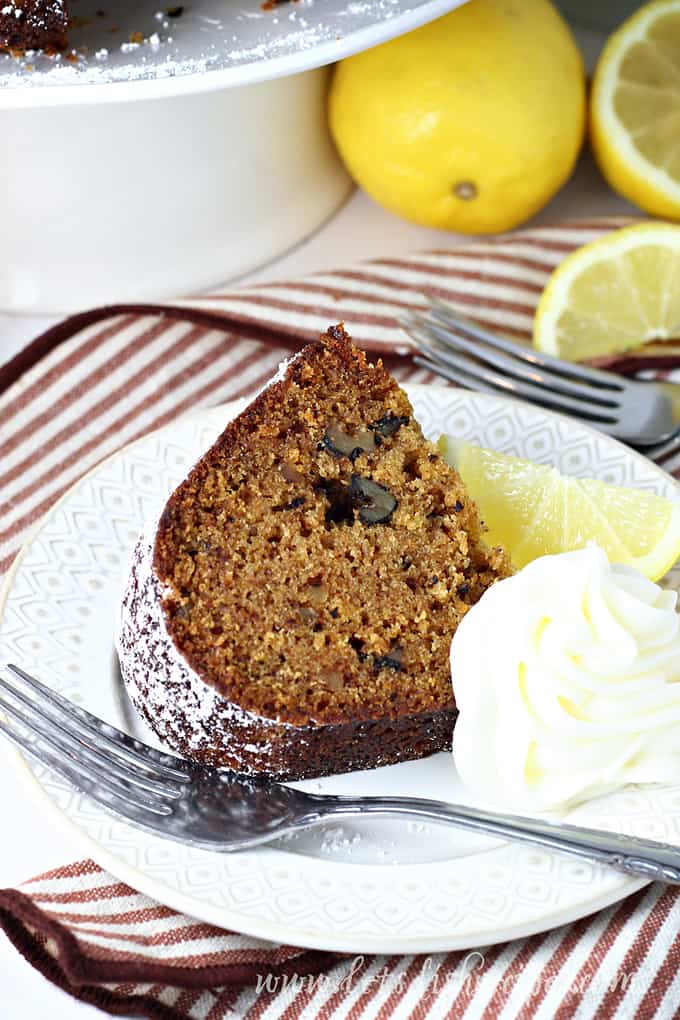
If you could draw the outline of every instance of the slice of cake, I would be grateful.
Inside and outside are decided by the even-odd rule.
[[[204,762],[286,778],[318,776],[418,758],[449,746],[456,714],[449,669],[450,640],[465,612],[495,580],[511,572],[504,552],[485,546],[479,516],[460,479],[423,437],[407,397],[380,363],[371,366],[339,325],[298,354],[220,437],[169,499],[160,519],[138,545],[124,598],[118,645],[122,674],[133,703],[159,737],[174,750]]]

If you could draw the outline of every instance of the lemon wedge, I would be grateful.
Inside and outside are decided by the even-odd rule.
[[[551,276],[537,306],[533,329],[533,344],[537,349],[568,360],[576,360],[622,352],[651,343],[680,337],[680,225],[645,222],[613,232],[576,250],[557,267]]]
[[[594,153],[602,171],[613,188],[652,215],[680,219],[680,150],[677,143],[680,132],[680,0],[658,0],[642,7],[610,37],[599,59],[594,76],[590,107],[591,140]]]
[[[515,567],[520,568],[540,556],[580,549],[592,540],[604,549],[610,561],[629,564],[651,580],[659,580],[680,558],[680,503],[645,491],[607,484],[597,480],[564,476],[555,468],[500,454],[443,434],[439,441],[440,451],[445,460],[459,471],[487,526],[486,540],[492,545],[501,545],[506,549]]]

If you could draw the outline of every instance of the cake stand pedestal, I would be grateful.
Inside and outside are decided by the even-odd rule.
[[[34,315],[61,314],[108,302],[149,302],[203,291],[268,263],[312,234],[342,203],[352,187],[330,140],[325,108],[330,63],[418,27],[456,7],[460,0],[301,0],[266,10],[259,0],[201,0],[160,11],[156,0],[118,0],[108,8],[105,0],[73,0],[78,18],[68,36],[74,52],[55,59],[32,53],[18,60],[0,54],[0,214],[3,248],[0,263],[0,311]]]
[[[329,69],[321,68],[279,79],[215,91],[132,102],[0,110],[0,213],[4,251],[0,266],[0,308],[12,313],[67,312],[96,304],[157,300],[194,293],[261,266],[308,236],[340,206],[352,186],[335,152],[327,129],[325,103]]]

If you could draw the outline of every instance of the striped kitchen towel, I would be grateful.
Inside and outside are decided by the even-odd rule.
[[[24,956],[49,979],[78,998],[112,1012],[168,1020],[443,1020],[634,1020],[676,1020],[680,1007],[680,896],[672,888],[653,885],[592,916],[540,935],[472,950],[428,955],[343,955],[279,945],[213,927],[159,905],[85,859],[33,879],[16,889],[0,891],[0,919],[9,938]]]
[[[571,1017],[672,1020],[680,1010],[680,896],[673,889],[654,884],[596,915],[544,934],[474,950],[421,956],[348,956],[273,944],[201,923],[145,897],[89,861],[78,861],[0,893],[0,920],[9,939],[45,976],[75,996],[114,1013],[182,1020],[330,1018],[533,1020]],[[500,239],[402,258],[382,259],[297,280],[242,288],[165,306],[117,306],[76,315],[38,338],[0,371],[0,575],[6,572],[32,526],[81,475],[124,444],[188,411],[254,393],[289,352],[342,318],[359,345],[381,355],[400,380],[427,382],[431,377],[411,364],[410,342],[395,321],[401,311],[425,307],[428,296],[440,296],[485,324],[527,341],[535,306],[550,271],[572,249],[623,223],[601,220],[531,228]],[[671,377],[680,360],[680,345],[657,344],[614,363],[619,370]],[[679,442],[663,453],[662,465],[680,477]]]

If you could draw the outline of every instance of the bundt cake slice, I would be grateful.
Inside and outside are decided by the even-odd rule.
[[[424,439],[407,397],[379,362],[371,366],[339,325],[299,353],[220,437],[171,496],[153,533],[140,540],[126,591],[118,643],[122,673],[133,702],[160,738],[174,750],[204,762],[291,779],[355,770],[421,757],[449,746],[456,713],[448,663],[451,638],[465,612],[496,579],[510,573],[505,553],[485,546],[479,516],[458,475]]]

